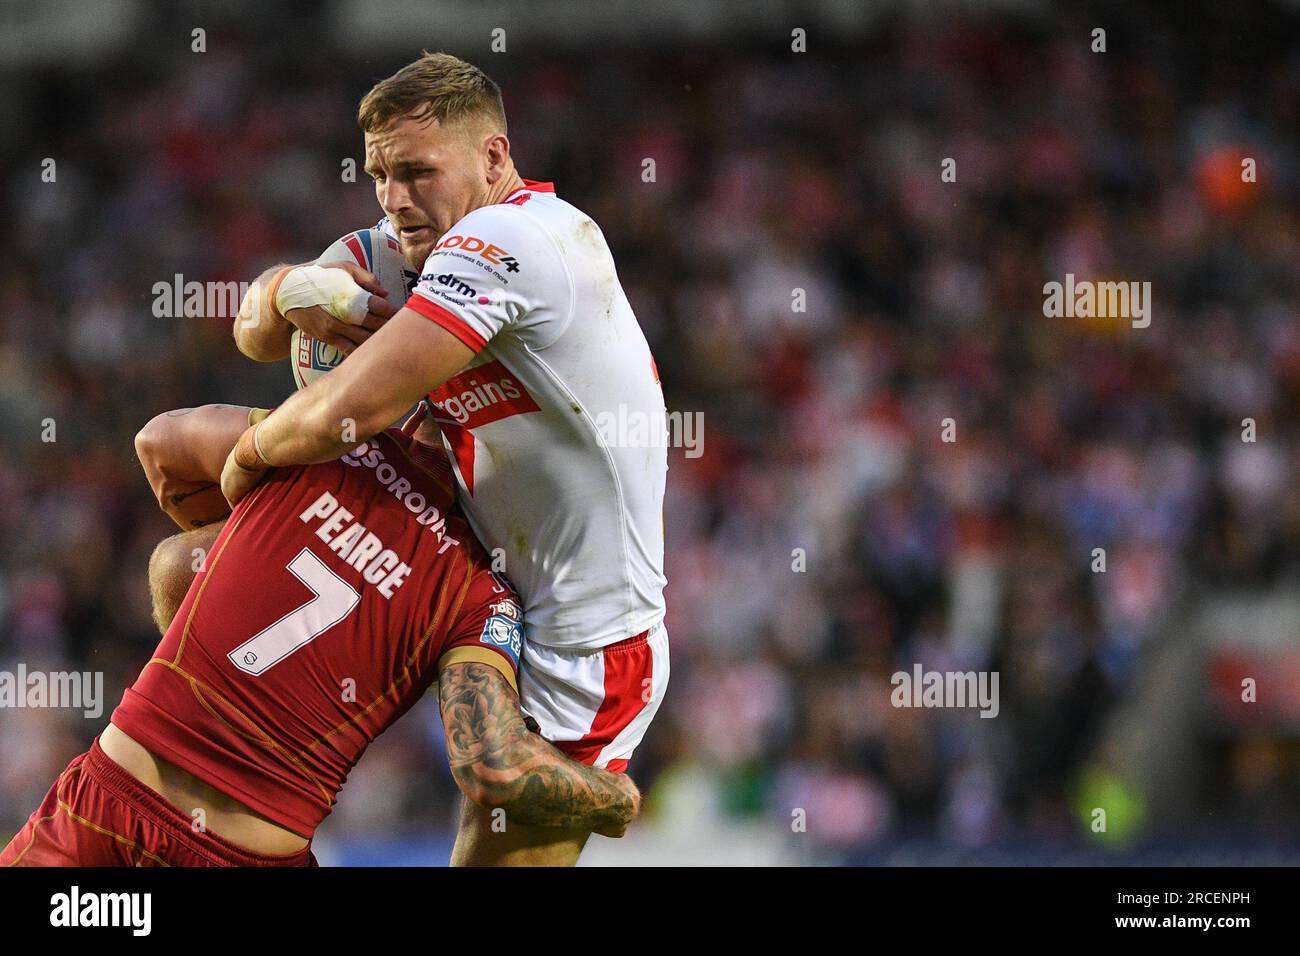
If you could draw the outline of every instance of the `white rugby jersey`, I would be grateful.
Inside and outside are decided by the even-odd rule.
[[[460,489],[460,501],[481,541],[504,558],[504,571],[524,598],[528,641],[551,647],[602,647],[647,630],[665,617],[662,512],[667,467],[665,402],[651,352],[618,279],[612,255],[596,222],[555,194],[552,183],[529,182],[501,202],[472,211],[438,241],[406,305],[447,329],[477,354],[469,367],[429,395]],[[380,228],[395,234],[385,219]]]

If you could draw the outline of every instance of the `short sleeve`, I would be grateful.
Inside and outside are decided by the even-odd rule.
[[[437,667],[439,673],[450,664],[466,662],[484,663],[499,670],[513,688],[518,691],[517,677],[524,638],[522,605],[512,585],[503,576],[481,570],[476,575],[458,620],[453,624],[441,651]]]
[[[447,329],[476,353],[504,329],[567,319],[570,285],[565,264],[545,228],[516,205],[496,204],[478,209],[463,218],[443,237],[427,259],[407,306]]]

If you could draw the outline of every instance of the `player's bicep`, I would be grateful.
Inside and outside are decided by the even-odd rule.
[[[478,802],[482,802],[489,791],[518,769],[511,764],[519,759],[520,747],[528,732],[520,707],[517,677],[523,642],[522,610],[507,582],[495,575],[481,575],[472,583],[468,609],[450,630],[438,659],[439,693],[450,766],[460,788]]]
[[[227,456],[249,423],[250,407],[215,404],[194,408],[173,410],[154,417],[136,437],[136,446],[146,470],[157,470],[178,479],[197,481],[218,481]]]
[[[508,665],[485,658],[463,658],[442,665],[439,675],[439,696],[450,767],[459,780],[464,768],[495,764],[512,744],[528,733],[519,705],[519,697]]]
[[[175,410],[156,416],[136,436],[135,447],[146,476],[161,508],[183,529],[198,527],[225,517],[229,509],[220,493],[219,480],[225,458],[248,423],[250,409],[242,406],[210,405],[197,408]]]

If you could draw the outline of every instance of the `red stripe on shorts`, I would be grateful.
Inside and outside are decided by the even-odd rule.
[[[600,752],[621,733],[650,702],[647,698],[653,676],[653,655],[647,632],[603,648],[602,654],[604,662],[604,697],[593,720],[590,730],[579,741],[556,741],[556,747],[571,758],[582,763],[593,764]],[[625,758],[609,761],[606,768],[616,773],[625,770],[628,762]]]

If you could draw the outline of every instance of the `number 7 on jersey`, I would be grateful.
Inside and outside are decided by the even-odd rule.
[[[354,588],[328,568],[313,552],[305,548],[286,566],[288,570],[314,594],[312,598],[230,652],[227,656],[237,668],[254,676],[258,676],[344,619],[358,604],[360,596]]]

